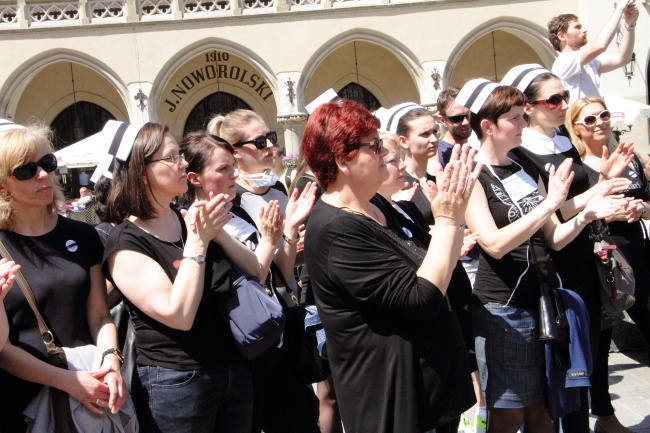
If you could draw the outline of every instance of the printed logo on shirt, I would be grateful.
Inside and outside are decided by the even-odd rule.
[[[555,165],[551,163],[547,163],[546,165],[545,163],[545,170],[550,173],[551,171],[556,169]]]
[[[579,370],[577,371],[573,371],[567,372],[567,376],[570,380],[571,379],[586,377],[588,376],[587,371],[583,370]]]
[[[78,244],[73,240],[68,240],[65,245],[69,252],[76,252],[78,249]]]
[[[638,177],[638,173],[636,171],[632,170],[630,170],[628,174],[631,178],[636,178]]]

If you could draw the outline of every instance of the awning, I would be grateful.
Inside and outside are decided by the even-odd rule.
[[[77,168],[92,167],[97,165],[101,156],[107,153],[107,147],[109,143],[102,137],[102,133],[100,132],[55,152],[59,167]]]
[[[625,98],[610,94],[605,94],[605,100],[609,110],[612,114],[613,123],[620,122],[624,122],[627,126],[634,124],[637,117],[650,118],[650,106],[627,98]]]

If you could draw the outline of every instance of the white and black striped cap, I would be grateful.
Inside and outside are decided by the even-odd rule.
[[[423,108],[422,106],[413,102],[408,102],[406,103],[402,103],[388,109],[380,109],[376,111],[375,116],[380,120],[381,124],[380,129],[384,131],[396,134],[399,122],[402,117],[410,111],[414,109]]]
[[[13,129],[26,129],[22,126],[15,123],[5,119],[0,119],[0,132],[1,132]]]
[[[144,125],[142,124],[134,124],[111,120],[106,123],[101,133],[103,140],[108,144],[107,153],[100,158],[98,165],[91,178],[91,182],[96,182],[102,176],[112,179],[112,173],[115,157],[123,161],[127,160],[130,154],[136,138],[138,134]]]
[[[523,92],[524,92],[533,80],[539,75],[551,72],[538,64],[525,64],[514,67],[508,71],[499,84],[513,86]]]
[[[491,93],[499,84],[490,81],[482,78],[474,79],[467,82],[460,90],[455,100],[458,103],[469,109],[474,114],[478,113]]]

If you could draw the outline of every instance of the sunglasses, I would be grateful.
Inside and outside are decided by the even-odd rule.
[[[276,145],[278,140],[276,131],[270,131],[264,135],[251,140],[243,141],[234,144],[233,146],[239,147],[245,144],[254,144],[255,147],[260,150],[265,149],[267,146],[266,142],[269,141],[274,145]]]
[[[361,143],[347,144],[348,151],[356,150],[362,147],[367,147],[372,148],[375,154],[379,154],[383,148],[383,139],[377,138],[365,143]]]
[[[462,114],[450,116],[444,116],[446,120],[453,124],[458,124],[462,123],[465,119],[469,119],[469,113],[464,113],[466,114]]]
[[[586,126],[593,126],[597,123],[598,117],[604,122],[609,122],[611,118],[611,114],[609,110],[605,110],[595,115],[588,115],[584,117],[582,121],[575,122],[575,124],[582,124]]]
[[[557,94],[551,95],[548,99],[542,100],[532,101],[531,104],[533,105],[537,105],[541,104],[545,105],[550,109],[556,109],[561,106],[562,102],[568,103],[570,98],[570,94],[569,90],[565,90],[565,92],[561,94]]]
[[[13,170],[12,173],[13,177],[19,180],[28,180],[32,178],[36,175],[39,166],[48,173],[50,173],[57,169],[57,165],[58,167],[56,156],[52,154],[47,154],[37,161],[35,162],[29,162],[18,167]]]

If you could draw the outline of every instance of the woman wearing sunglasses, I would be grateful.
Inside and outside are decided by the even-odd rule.
[[[560,221],[567,221],[583,210],[589,200],[607,190],[617,193],[628,187],[629,181],[617,177],[631,157],[631,147],[624,143],[602,166],[603,181],[591,185],[578,153],[569,139],[556,133],[556,128],[565,122],[568,107],[569,93],[563,87],[558,77],[536,63],[514,67],[509,71],[500,83],[506,85],[514,84],[526,97],[525,112],[529,126],[522,131],[522,145],[511,152],[514,159],[532,164],[544,184],[548,188],[551,167],[558,168],[566,159],[571,159],[574,176],[565,202],[556,214]],[[589,229],[583,228],[574,240],[560,250],[550,252],[564,287],[578,293],[586,305],[590,319],[590,342],[594,361],[599,338],[602,308],[598,291],[597,272],[593,258],[593,242],[589,238]],[[563,430],[579,433],[589,433],[588,389],[581,388],[581,409],[562,418]]]
[[[240,205],[253,219],[259,228],[259,210],[272,199],[280,202],[282,213],[285,209],[288,199],[285,188],[273,170],[273,147],[278,141],[277,132],[269,130],[263,119],[256,113],[250,110],[236,110],[224,116],[216,116],[210,122],[207,129],[210,133],[223,138],[229,142],[234,147],[234,155],[239,173],[237,195],[234,204]],[[299,237],[296,232],[294,238]]]
[[[384,159],[387,153],[378,134],[380,121],[355,101],[340,100],[320,105],[308,119],[302,143],[303,155],[325,191],[312,211],[306,232],[305,256],[317,304],[327,336],[327,350],[344,430],[359,433],[420,433],[449,423],[466,409],[465,400],[453,398],[458,391],[473,398],[469,369],[458,363],[454,372],[437,369],[456,354],[462,340],[459,327],[445,297],[462,246],[464,206],[475,180],[468,148],[457,147],[447,168],[437,176],[439,192],[431,204],[437,223],[432,230],[432,240],[429,247],[416,244],[407,238],[401,228],[393,226],[381,209],[370,201],[389,174]],[[440,377],[459,374],[452,393],[438,386]],[[461,348],[460,359],[466,355]]]
[[[642,219],[650,219],[650,185],[644,173],[643,166],[639,158],[634,154],[634,159],[619,175],[629,181],[629,187],[621,193],[629,199],[628,206],[620,212],[608,219],[608,226],[613,239],[630,263],[634,272],[636,302],[627,311],[637,325],[646,341],[650,345],[650,315],[648,301],[650,289],[650,272],[644,259]],[[568,111],[566,123],[573,142],[583,162],[590,184],[599,183],[601,169],[604,163],[603,155],[609,152],[614,153],[615,149],[610,146],[611,131],[610,122],[611,114],[602,98],[586,97],[577,100]],[[630,430],[622,426],[615,415],[608,389],[608,356],[612,334],[611,322],[610,326],[602,330],[598,346],[595,369],[592,375],[591,402],[592,414],[597,416],[595,431],[599,433],[630,433]]]
[[[64,198],[54,175],[57,165],[56,157],[52,153],[50,130],[42,127],[14,125],[8,129],[5,125],[0,134],[0,239],[21,269],[35,296],[39,309],[55,335],[57,344],[68,347],[94,344],[105,353],[100,367],[94,371],[70,371],[55,367],[46,362],[46,349],[34,314],[21,290],[16,288],[3,296],[10,327],[10,338],[0,355],[0,430],[7,432],[19,432],[27,430],[23,411],[44,385],[59,389],[78,401],[90,412],[102,415],[105,408],[116,414],[128,398],[120,372],[122,359],[118,349],[117,333],[106,304],[106,285],[101,272],[102,244],[93,226],[57,215],[57,202]]]

